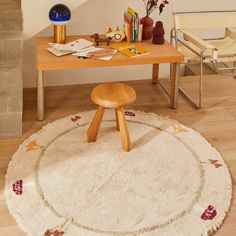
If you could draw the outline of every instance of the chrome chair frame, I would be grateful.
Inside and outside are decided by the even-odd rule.
[[[229,66],[222,61],[218,62],[218,49],[215,47],[211,47],[213,56],[207,60],[206,59],[204,55],[205,51],[210,48],[206,47],[201,47],[200,53],[195,50],[189,46],[186,42],[179,37],[179,34],[183,35],[183,32],[173,27],[171,31],[170,38],[170,43],[176,47],[177,49],[179,44],[181,44],[199,57],[200,65],[200,72],[198,90],[198,100],[196,101],[181,87],[179,85],[179,90],[182,95],[196,108],[199,109],[202,107],[202,99],[203,77],[203,65],[204,63],[209,64],[207,63],[212,63],[215,71],[218,73],[222,71],[232,71],[235,78],[236,78],[236,60],[232,61],[233,62],[233,66]],[[174,16],[177,14],[192,14],[205,13],[203,14],[212,13],[224,13],[231,12],[236,13],[236,9],[231,11],[207,11],[185,12],[174,12],[173,15]],[[227,37],[226,36],[222,38],[217,38],[207,39],[208,40],[215,40],[224,39]],[[223,67],[218,65],[222,64],[224,66]],[[185,62],[184,64],[189,64]],[[205,39],[201,39],[204,41]],[[228,29],[227,27],[226,30]]]

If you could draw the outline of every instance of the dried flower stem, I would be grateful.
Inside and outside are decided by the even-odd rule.
[[[148,16],[154,11],[158,8],[159,8],[159,14],[161,14],[166,4],[169,4],[169,1],[167,0],[162,0],[162,1],[159,5],[159,0],[142,0],[145,6],[146,12],[146,16]]]

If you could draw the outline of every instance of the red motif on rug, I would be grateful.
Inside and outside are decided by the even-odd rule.
[[[16,180],[14,184],[13,182],[12,188],[16,195],[22,195],[23,193],[23,180],[17,180],[17,182]]]
[[[209,205],[206,210],[205,210],[201,216],[201,219],[206,220],[212,220],[217,214],[217,212],[215,208],[213,207],[215,206]]]
[[[219,160],[215,160],[209,159],[210,163],[216,167],[214,168],[218,168],[223,166],[223,165],[219,163]]]
[[[45,236],[62,236],[64,233],[64,231],[56,230],[47,230],[44,235]]]
[[[71,121],[75,123],[79,120],[81,119],[81,117],[77,115],[76,116],[71,118]]]
[[[134,117],[135,115],[135,113],[134,112],[126,111],[125,112],[126,117],[127,116]]]

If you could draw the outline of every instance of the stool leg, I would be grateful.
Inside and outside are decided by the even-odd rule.
[[[116,127],[117,131],[120,131],[119,121],[118,117],[118,113],[117,109],[115,109],[116,115]]]
[[[125,119],[124,112],[123,108],[118,108],[117,110],[119,125],[121,138],[122,146],[123,150],[127,152],[129,151],[131,147],[131,143],[128,130],[127,124]]]
[[[100,126],[103,116],[104,112],[104,107],[99,106],[97,111],[93,119],[87,132],[87,138],[88,142],[95,142],[97,137],[97,136]]]

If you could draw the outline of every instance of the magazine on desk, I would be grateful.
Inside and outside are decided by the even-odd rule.
[[[136,57],[145,55],[151,53],[149,52],[143,48],[135,44],[115,44],[111,46],[113,49],[117,50],[121,53],[127,56],[132,57]]]
[[[73,56],[76,56],[80,58],[82,57],[83,58],[97,59],[107,61],[111,60],[114,55],[118,52],[117,50],[107,49],[95,47],[90,47],[86,49],[82,50],[84,51],[75,52],[77,53],[72,53]],[[91,54],[95,53],[94,54],[98,53],[96,57],[91,57]],[[101,53],[99,56],[99,52],[101,52]]]

